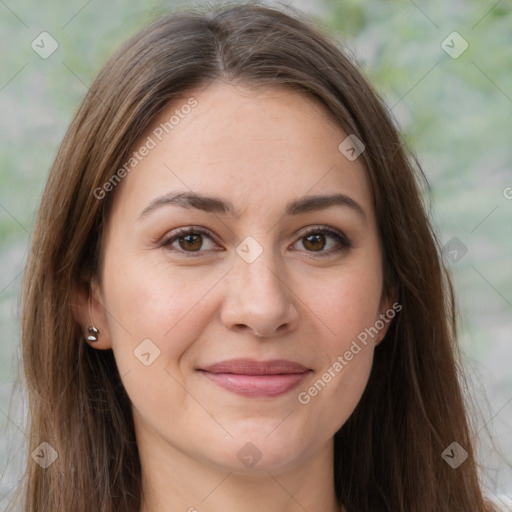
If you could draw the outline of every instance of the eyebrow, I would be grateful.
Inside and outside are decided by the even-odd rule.
[[[164,206],[175,205],[185,208],[193,208],[206,212],[233,216],[239,219],[240,215],[231,202],[218,197],[208,196],[202,194],[189,192],[181,192],[179,193],[169,193],[153,200],[140,214],[139,218],[145,217],[154,211]],[[286,205],[285,214],[291,216],[324,210],[336,206],[342,206],[351,208],[366,220],[367,216],[361,205],[353,199],[345,194],[338,193],[330,195],[318,195],[306,196],[293,200]]]

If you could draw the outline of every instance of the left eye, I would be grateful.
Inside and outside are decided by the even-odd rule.
[[[301,244],[303,248],[309,252],[324,253],[335,253],[341,251],[350,247],[350,242],[343,236],[337,232],[325,229],[315,229],[310,231],[301,237],[301,238],[296,244]]]

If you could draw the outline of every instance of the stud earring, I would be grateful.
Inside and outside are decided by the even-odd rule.
[[[94,326],[90,326],[88,329],[89,336],[88,334],[87,338],[87,342],[88,341],[93,343],[98,341],[99,330],[95,327]]]
[[[89,335],[87,337],[87,341],[93,343],[98,341],[99,331],[97,328],[92,325],[88,327],[88,331]],[[88,310],[89,308],[89,318],[92,324],[91,309],[91,299],[89,296]]]

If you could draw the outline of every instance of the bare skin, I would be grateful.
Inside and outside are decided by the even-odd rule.
[[[383,291],[382,256],[369,184],[360,159],[349,161],[337,148],[346,136],[316,101],[287,89],[251,90],[217,82],[170,104],[139,143],[193,95],[198,104],[147,155],[118,186],[103,244],[102,279],[91,281],[91,296],[81,298],[80,320],[84,328],[89,324],[88,302],[90,297],[92,319],[101,333],[94,347],[113,350],[125,388],[131,400],[143,474],[144,502],[140,512],[237,512],[339,512],[333,485],[333,436],[354,410],[367,384],[375,345],[384,337],[387,325],[336,372],[332,365],[350,349],[358,334],[374,324],[393,302]],[[247,358],[255,361],[286,360],[301,364],[306,370],[297,387],[275,395],[253,396],[225,388],[204,371],[207,366],[234,358]],[[235,213],[203,210],[157,199],[180,192],[211,196],[231,203]],[[346,202],[287,214],[287,204],[307,196],[328,196],[343,194]],[[317,393],[307,391],[330,369],[331,378]],[[193,227],[192,234],[176,234],[177,228]]]

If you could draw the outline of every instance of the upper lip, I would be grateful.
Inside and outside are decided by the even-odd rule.
[[[208,366],[199,368],[199,370],[211,373],[221,373],[245,375],[266,375],[293,374],[304,373],[310,370],[297,362],[281,359],[277,360],[261,361],[250,359],[232,359],[230,360],[222,361]]]

